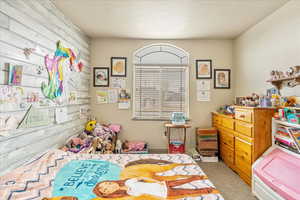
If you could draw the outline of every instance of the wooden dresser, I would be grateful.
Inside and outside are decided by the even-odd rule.
[[[226,165],[238,173],[241,178],[248,184],[251,185],[251,167],[254,162],[267,148],[271,146],[272,137],[271,130],[272,117],[276,109],[268,108],[258,108],[235,106],[235,116],[229,116],[213,112],[212,115],[212,125],[218,129],[220,149],[220,156]]]

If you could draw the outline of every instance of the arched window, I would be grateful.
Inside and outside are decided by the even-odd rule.
[[[168,44],[154,44],[142,48],[136,51],[133,56],[133,64],[134,68],[133,73],[134,80],[133,87],[133,115],[134,119],[149,120],[169,120],[172,112],[184,112],[187,117],[189,117],[189,94],[188,96],[189,88],[188,84],[189,72],[188,64],[189,60],[189,54],[181,48]]]

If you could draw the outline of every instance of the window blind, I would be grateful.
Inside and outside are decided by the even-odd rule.
[[[157,120],[169,120],[172,112],[183,112],[188,113],[187,94],[187,67],[169,66],[146,66],[140,65],[135,67],[135,81],[134,112],[134,119]]]

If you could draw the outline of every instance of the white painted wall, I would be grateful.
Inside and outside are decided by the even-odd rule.
[[[240,96],[249,95],[253,92],[257,92],[260,94],[265,94],[266,90],[273,86],[265,81],[270,78],[270,71],[274,69],[285,71],[290,67],[300,64],[300,0],[292,0],[259,23],[251,28],[240,36],[234,41],[234,58],[235,74],[234,83],[236,96]],[[285,88],[281,91],[283,95],[295,95],[300,96],[300,85],[293,88]]]
[[[80,73],[79,82],[80,86],[76,88],[72,88],[72,91],[77,91],[78,97],[78,103],[70,105],[64,104],[61,107],[67,107],[69,120],[62,124],[55,124],[54,117],[54,110],[58,105],[40,108],[43,109],[49,109],[52,123],[48,126],[10,131],[10,136],[6,137],[0,137],[0,174],[21,164],[35,155],[49,148],[57,147],[63,144],[67,138],[82,131],[86,119],[79,119],[79,110],[80,106],[89,106],[89,81],[90,77],[89,58],[89,40],[80,30],[64,17],[62,13],[58,10],[50,0],[0,0],[0,85],[5,85],[6,81],[7,71],[4,67],[4,63],[7,63],[23,65],[23,76],[22,87],[25,92],[30,91],[36,91],[40,93],[40,97],[44,98],[41,92],[41,82],[47,82],[48,78],[46,68],[40,76],[34,72],[39,65],[44,67],[44,53],[34,53],[28,61],[23,54],[23,49],[33,47],[36,42],[40,49],[47,54],[52,56],[56,48],[55,43],[61,39],[63,46],[71,48],[76,52],[81,51],[82,59],[85,65],[84,71]],[[27,109],[7,110],[0,110],[0,115],[8,115],[23,116]],[[41,133],[37,130],[45,130]]]

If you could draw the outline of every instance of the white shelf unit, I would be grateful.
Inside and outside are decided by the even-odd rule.
[[[273,122],[272,126],[273,138],[273,143],[275,143],[275,136],[277,135],[277,131],[278,127],[284,127],[288,133],[290,137],[290,138],[286,140],[288,140],[293,142],[298,152],[295,152],[300,154],[300,144],[297,140],[297,138],[295,138],[294,133],[292,133],[290,129],[293,128],[300,129],[300,125],[298,124],[290,123],[285,121],[279,120],[273,118],[272,122]],[[279,138],[282,136],[278,136]]]
[[[300,124],[295,124],[284,121],[278,120],[273,118],[272,121],[272,141],[273,139],[272,145],[252,166],[252,175],[253,173],[252,182],[252,193],[260,200],[285,200],[284,198],[279,195],[276,191],[271,188],[265,183],[254,173],[254,169],[258,164],[260,162],[264,159],[264,157],[271,153],[274,149],[278,148],[289,154],[294,156],[300,158],[300,154],[298,154],[280,146],[275,144],[275,139],[274,137],[277,131],[278,126],[283,126],[295,128],[300,128]]]

